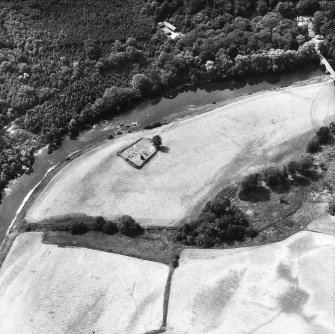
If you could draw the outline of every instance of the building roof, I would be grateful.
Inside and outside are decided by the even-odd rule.
[[[175,31],[176,29],[176,27],[169,23],[165,21],[163,22],[165,26],[166,27],[172,31]]]

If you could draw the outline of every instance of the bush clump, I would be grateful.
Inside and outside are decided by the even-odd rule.
[[[87,231],[88,230],[86,225],[82,222],[75,222],[70,228],[70,230],[71,234],[76,235],[78,235],[85,234]]]
[[[101,231],[103,228],[105,223],[105,219],[103,217],[99,216],[98,218],[97,216],[95,223],[93,225],[93,230],[97,231]]]
[[[295,176],[298,171],[300,167],[299,166],[298,162],[296,161],[290,161],[287,166],[287,171],[290,175]]]
[[[180,256],[177,254],[175,254],[172,259],[171,264],[173,268],[177,268],[179,265],[179,260]]]
[[[155,135],[152,139],[152,141],[153,145],[157,148],[155,149],[159,149],[160,148],[162,144],[162,140],[161,136],[157,135]]]
[[[260,184],[260,174],[258,173],[252,173],[248,175],[242,180],[240,187],[240,193],[242,194],[246,194],[252,191],[253,191],[257,190]]]
[[[153,122],[144,126],[144,129],[151,129],[159,127],[163,125],[163,123],[159,122]]]
[[[105,222],[102,228],[103,233],[111,235],[116,234],[118,231],[118,226],[116,222],[112,221],[105,221]]]
[[[301,175],[308,176],[314,166],[313,159],[310,155],[304,155],[300,160],[298,163],[298,171]]]
[[[271,188],[281,184],[284,182],[287,176],[286,170],[284,171],[280,171],[279,168],[275,167],[268,167],[262,171],[262,177],[267,186],[268,186]]]
[[[134,88],[139,90],[142,96],[147,96],[151,93],[152,83],[150,79],[144,74],[135,74],[133,77],[132,81],[132,85]]]
[[[132,217],[128,215],[125,215],[118,218],[117,223],[117,227],[119,232],[127,236],[134,237],[139,235],[143,233],[143,229]]]
[[[330,215],[335,216],[335,203],[331,203],[329,206],[329,207],[328,211]]]
[[[254,237],[258,234],[249,224],[248,220],[244,216],[242,212],[231,204],[229,199],[219,194],[212,200],[207,203],[199,216],[197,220],[184,224],[175,237],[176,241],[180,242],[186,245],[196,245],[200,247],[208,248],[225,243],[231,243],[235,241],[241,241],[246,237]]]
[[[307,143],[306,151],[309,153],[315,153],[319,151],[320,149],[320,143],[319,138],[320,137],[316,136]]]
[[[335,122],[331,122],[328,127],[331,134],[334,135],[335,133]]]
[[[318,138],[319,143],[322,145],[328,144],[331,139],[331,135],[330,132],[329,127],[323,126],[325,127],[320,127],[316,134]]]

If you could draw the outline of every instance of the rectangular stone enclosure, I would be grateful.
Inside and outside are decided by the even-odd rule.
[[[153,144],[151,139],[142,137],[137,141],[133,143],[129,146],[118,152],[117,154],[123,158],[128,162],[135,168],[142,168],[144,164],[148,162],[153,156],[157,152],[157,148]]]

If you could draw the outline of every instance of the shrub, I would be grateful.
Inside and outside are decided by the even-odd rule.
[[[152,83],[150,79],[144,74],[135,74],[133,77],[132,82],[132,86],[140,91],[142,95],[149,95],[151,91],[152,85]]]
[[[137,43],[138,43],[136,39],[132,37],[129,37],[126,41],[126,46],[130,46],[137,47]]]
[[[103,226],[102,229],[103,233],[107,234],[112,235],[118,232],[118,227],[116,223],[117,222],[111,221],[106,221]]]
[[[313,161],[310,155],[304,155],[300,160],[298,164],[299,165],[298,170],[298,171],[301,175],[305,175],[308,174],[313,166]]]
[[[4,179],[3,179],[0,178],[0,193],[4,188],[5,190],[6,185],[7,187],[8,181]]]
[[[258,233],[257,233],[256,229],[255,231],[252,227],[247,227],[245,231],[245,235],[248,237],[252,238],[256,237]]]
[[[244,194],[245,194],[257,189],[259,185],[260,177],[259,173],[254,173],[247,175],[242,181],[240,187],[240,192]]]
[[[161,147],[162,143],[162,139],[159,135],[155,135],[152,139],[153,144],[158,150]]]
[[[179,255],[177,254],[176,253],[173,257],[172,261],[171,262],[173,268],[177,268],[179,264]]]
[[[335,134],[335,122],[332,122],[330,123],[328,128],[329,128],[331,134]]]
[[[319,151],[320,150],[320,146],[319,137],[314,137],[314,138],[310,140],[307,144],[306,152],[307,151],[309,153],[315,153]]]
[[[99,56],[100,52],[97,47],[96,43],[92,40],[86,40],[84,43],[84,49],[86,56],[90,59],[97,59]]]
[[[87,226],[82,222],[76,222],[71,226],[70,230],[71,234],[78,235],[83,234],[87,232]]]
[[[161,122],[155,122],[148,124],[144,126],[144,129],[151,129],[159,127],[163,125]]]
[[[323,145],[328,144],[331,138],[330,131],[328,127],[324,126],[325,127],[320,127],[316,134],[320,144]]]
[[[230,200],[219,193],[211,201],[207,202],[197,220],[187,223],[175,234],[174,239],[176,241],[186,245],[196,245],[202,247],[207,248],[227,242],[240,241],[244,239],[244,237],[253,237],[257,235],[257,232],[250,227],[248,221],[244,216],[244,215],[238,208],[231,205]]]
[[[230,207],[230,200],[227,198],[215,198],[214,200],[209,203],[209,210],[218,216],[225,214]]]
[[[185,234],[189,234],[192,230],[192,228],[190,224],[189,223],[185,223],[182,228],[182,232]]]
[[[335,214],[335,203],[333,203],[329,205],[329,207],[328,211],[330,215],[334,216]]]
[[[244,238],[246,230],[246,226],[236,225],[233,224],[229,226],[227,230],[227,239],[231,241],[237,240],[240,241]]]
[[[290,175],[294,175],[298,172],[299,168],[299,166],[298,162],[294,161],[290,161],[287,166],[287,170]]]
[[[128,215],[123,215],[125,216],[120,217],[117,222],[117,227],[120,233],[128,236],[133,237],[137,236],[143,233],[143,229],[132,217]]]
[[[107,66],[107,68],[115,68],[121,66],[122,66],[126,63],[127,59],[126,54],[125,52],[118,52],[116,53],[111,53],[107,59],[107,62],[105,62],[105,66]]]
[[[279,169],[275,167],[268,167],[262,171],[262,175],[263,179],[268,186],[271,187],[275,186],[282,183],[284,179]]]
[[[93,230],[100,231],[102,230],[105,223],[105,219],[103,217],[99,216],[100,217],[97,217],[95,222],[93,226]]]
[[[142,53],[139,50],[132,46],[128,46],[126,49],[126,56],[128,60],[133,62],[138,61],[143,57]]]

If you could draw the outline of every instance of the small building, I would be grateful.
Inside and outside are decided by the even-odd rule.
[[[165,21],[164,22],[160,22],[159,21],[158,26],[169,38],[174,39],[179,36],[183,36],[182,35],[181,33],[176,31],[177,28],[171,24]]]
[[[296,19],[297,24],[299,27],[303,27],[304,26],[308,28],[308,33],[309,37],[313,38],[315,36],[314,27],[314,21],[313,17],[309,16],[297,16]]]
[[[176,28],[176,27],[169,23],[165,21],[163,23],[166,28],[167,28],[173,32],[175,32]]]

